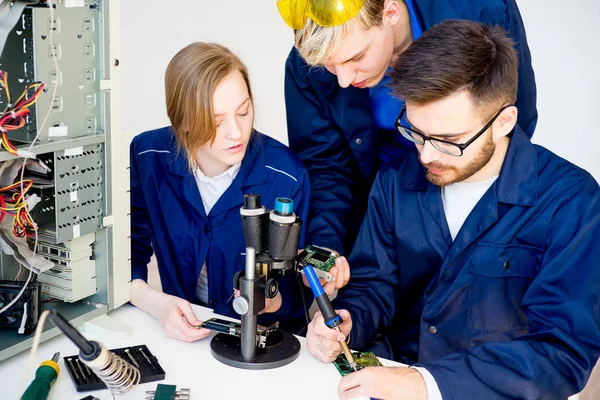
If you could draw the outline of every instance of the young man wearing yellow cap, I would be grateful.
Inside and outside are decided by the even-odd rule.
[[[537,122],[535,80],[524,28],[515,0],[278,0],[277,5],[285,22],[295,30],[295,46],[287,59],[285,89],[289,145],[299,155],[308,171],[311,183],[311,207],[307,235],[308,242],[326,246],[347,255],[351,250],[366,209],[368,194],[377,172],[414,147],[394,129],[394,120],[403,103],[392,96],[387,88],[389,66],[411,43],[434,25],[449,19],[467,19],[505,28],[514,40],[519,60],[519,87],[516,104],[519,109],[518,123],[530,138]]]

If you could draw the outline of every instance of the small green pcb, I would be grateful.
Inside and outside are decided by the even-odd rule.
[[[153,397],[149,397],[156,400],[166,400],[175,399],[176,393],[176,385],[172,385],[158,384],[155,392]]]
[[[373,352],[351,352],[357,364],[357,371],[367,367],[376,366],[382,366],[381,362],[378,359]],[[333,363],[338,370],[341,375],[344,376],[354,371],[348,363],[345,356],[342,352],[336,359]]]
[[[338,254],[328,249],[314,245],[309,245],[299,254],[299,258],[303,260],[307,263],[313,266],[316,274],[319,278],[325,279],[325,281],[330,282],[334,281],[336,279],[330,273],[331,268],[335,265],[335,261],[339,256]]]

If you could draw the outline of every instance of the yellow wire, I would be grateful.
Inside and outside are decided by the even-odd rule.
[[[16,217],[14,218],[13,219],[12,227],[13,233],[13,235],[15,231],[15,227],[17,219]]]
[[[17,193],[13,193],[12,198],[14,204],[10,207],[0,207],[0,211],[10,212],[13,217],[12,225],[13,231],[18,230],[14,227],[18,227],[24,235],[27,231],[27,226],[31,230],[37,231],[38,227],[32,219],[26,209],[28,204],[25,201],[25,195],[31,187],[27,187],[23,192]],[[29,184],[32,180],[22,180],[0,189],[0,191],[10,190],[18,187],[23,184]],[[21,214],[24,209],[26,210],[25,215],[25,224],[21,219]]]
[[[5,142],[4,138],[1,138],[2,146],[10,153],[15,155],[18,153],[15,151]]]
[[[4,110],[3,114],[7,112],[11,104],[11,100],[10,91],[8,86],[7,73],[3,71],[2,78],[0,82],[5,89],[6,93],[7,101],[7,105]],[[25,97],[29,90],[33,89],[37,91],[38,88],[46,86],[43,84],[45,83],[38,82],[27,85],[15,103],[16,104],[18,103]],[[5,141],[9,140],[2,137],[1,141],[2,147],[10,153],[14,155],[19,154]],[[41,95],[41,92],[40,92],[33,95],[30,103],[22,107],[29,111],[29,107],[35,104]]]
[[[28,87],[25,87],[25,88],[19,97],[15,102],[15,104],[19,103],[23,97],[24,97],[28,90]]]
[[[30,89],[39,87],[43,84],[41,83],[34,83],[27,86],[22,93],[15,103],[16,104],[20,102]],[[39,97],[41,92],[39,93],[33,97],[34,100],[28,105],[24,107],[27,108],[35,103]]]
[[[26,219],[29,223],[31,225],[32,229],[37,229],[37,225],[35,223],[31,218],[29,212],[27,212],[25,213]]]
[[[4,111],[8,110],[8,107],[11,102],[10,92],[8,87],[7,74],[6,72],[3,72],[3,76],[2,80],[3,86],[6,92],[7,101],[7,105]]]

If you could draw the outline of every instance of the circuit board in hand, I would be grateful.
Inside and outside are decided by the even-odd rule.
[[[378,359],[373,352],[351,352],[357,364],[357,371],[367,367],[376,366],[382,366],[381,362]],[[336,359],[333,363],[336,367],[341,375],[344,376],[349,374],[354,371],[350,365],[349,365],[345,356],[342,352]]]
[[[328,249],[314,245],[309,245],[299,254],[299,258],[305,261],[309,265],[313,266],[315,272],[318,277],[323,279],[327,282],[333,282],[336,278],[329,272],[335,265],[335,261],[339,256],[338,254]]]
[[[215,318],[210,318],[202,323],[202,324],[194,327],[199,328],[203,328],[233,336],[240,337],[241,335],[241,323],[229,321],[223,319]],[[279,322],[276,322],[269,327],[258,325],[257,328],[257,346],[261,348],[265,347],[269,335],[278,330]]]
[[[240,336],[241,332],[241,324],[237,322],[232,322],[217,318],[211,318],[210,320],[204,321],[200,327],[222,333],[235,336]]]

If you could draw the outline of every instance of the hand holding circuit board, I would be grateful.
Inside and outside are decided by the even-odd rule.
[[[342,376],[369,366],[382,366],[373,352],[364,353],[351,352],[346,344],[345,339],[351,329],[351,321],[349,313],[344,310],[337,315],[326,296],[319,296],[317,292],[323,294],[315,280],[318,276],[320,283],[327,282],[332,282],[336,280],[331,273],[336,263],[341,264],[341,257],[336,253],[326,248],[310,245],[298,255],[298,264],[305,267],[300,269],[305,279],[305,284],[308,282],[315,293],[315,298],[323,315],[316,315],[312,324],[312,332],[314,337],[319,337],[318,329],[314,327],[322,320],[327,327],[336,330],[344,335],[336,338],[341,347],[342,353],[338,355],[331,346],[322,346],[320,358],[311,347],[309,342],[309,351],[323,361],[327,361],[331,358],[337,356],[333,362]],[[349,280],[349,267],[347,262],[344,258],[343,262],[348,269],[347,277]],[[311,333],[310,325],[308,338]],[[332,324],[333,319],[338,322]],[[331,331],[326,334],[332,335]]]
[[[310,245],[298,254],[298,260],[303,261],[312,266],[319,279],[324,291],[328,296],[345,286],[348,282],[350,277],[350,270],[349,265],[345,257],[341,256],[335,251],[322,247],[314,245]],[[301,269],[303,281],[305,286],[309,287],[308,281]]]
[[[356,363],[356,367],[357,371],[367,367],[378,366],[383,366],[379,360],[373,352],[352,352],[353,358]],[[348,375],[354,371],[352,367],[343,353],[340,353],[333,363],[341,375],[342,376]]]
[[[215,332],[222,333],[232,336],[239,337],[241,336],[241,323],[239,322],[229,321],[218,318],[211,318],[194,327],[199,328],[204,328]],[[257,326],[257,347],[262,348],[267,347],[269,336],[275,332],[279,327],[279,323],[277,322],[269,327],[265,327],[260,325]]]

